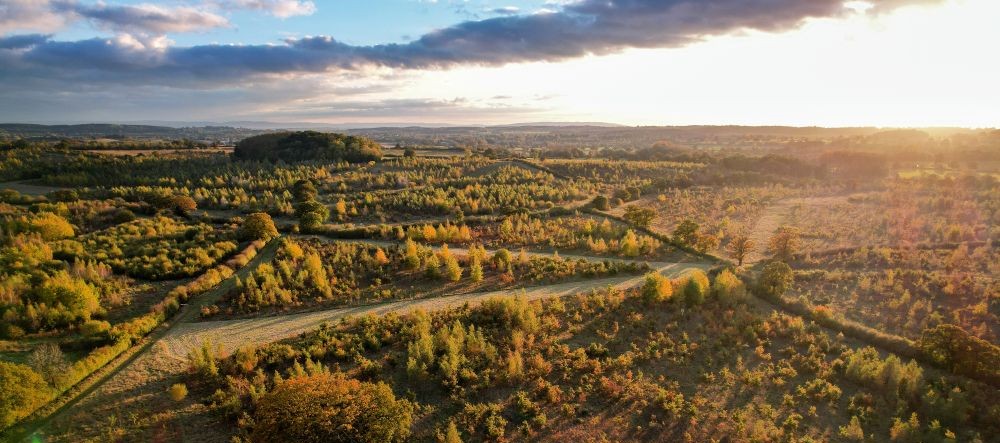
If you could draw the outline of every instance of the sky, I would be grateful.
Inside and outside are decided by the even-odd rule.
[[[922,127],[929,126],[1000,127],[1000,59],[993,54],[1000,39],[1000,0],[329,0],[183,0],[154,2],[117,0],[0,0],[0,121],[46,123],[119,122],[211,122],[480,124],[564,121],[606,122],[633,125],[740,124],[749,125]]]

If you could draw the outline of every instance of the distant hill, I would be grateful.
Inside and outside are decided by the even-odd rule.
[[[107,124],[101,123],[65,125],[43,125],[37,124],[3,123],[0,127],[0,133],[6,138],[19,138],[45,140],[68,138],[109,139],[138,139],[142,140],[161,139],[183,139],[234,142],[253,135],[264,133],[264,130],[231,127],[227,126],[177,127],[146,125]]]

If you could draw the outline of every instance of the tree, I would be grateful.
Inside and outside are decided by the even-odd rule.
[[[672,284],[670,280],[657,272],[653,272],[646,275],[641,291],[641,295],[646,303],[650,304],[667,300],[672,296],[673,292]]]
[[[696,250],[701,252],[705,252],[716,249],[719,245],[719,240],[717,236],[709,234],[698,235],[695,245]]]
[[[865,437],[863,428],[861,427],[860,422],[857,416],[852,416],[848,425],[839,427],[839,435],[850,441],[863,441]]]
[[[279,234],[270,215],[262,212],[249,214],[240,227],[239,232],[239,237],[243,240],[262,240],[267,241],[278,236]]]
[[[450,419],[444,435],[440,440],[444,443],[462,443],[461,436],[454,421]]]
[[[293,196],[296,201],[301,202],[314,200],[318,194],[317,190],[311,181],[305,179],[297,180],[293,187]]]
[[[699,225],[690,219],[686,219],[679,224],[675,229],[672,234],[674,241],[681,245],[692,247],[698,240],[698,235]]]
[[[296,207],[295,215],[299,218],[300,228],[306,231],[312,230],[324,224],[329,218],[330,213],[328,208],[324,205],[314,200],[310,200],[299,203]]]
[[[186,217],[191,213],[197,209],[197,203],[191,197],[184,195],[175,195],[170,200],[170,208],[179,216]]]
[[[447,276],[449,280],[455,282],[460,281],[463,273],[463,270],[458,261],[454,256],[450,255],[445,258],[444,262]]]
[[[439,259],[436,254],[431,254],[425,262],[424,265],[425,275],[429,278],[436,279],[441,276],[440,269],[441,264]]]
[[[411,158],[416,156],[416,150],[412,147],[408,146],[404,148],[403,156],[407,158]]]
[[[403,258],[405,266],[410,269],[416,269],[420,267],[421,263],[421,259],[417,245],[412,239],[407,239],[404,248],[404,258]]]
[[[708,278],[702,270],[694,270],[685,278],[685,282],[683,288],[684,299],[687,305],[692,306],[696,306],[703,303],[709,288],[709,282]]]
[[[730,306],[739,301],[743,300],[746,294],[745,288],[743,283],[737,276],[727,269],[716,275],[712,287],[712,293],[722,304]]]
[[[412,405],[406,400],[397,399],[389,386],[384,383],[369,383],[347,378],[342,374],[319,373],[314,375],[294,377],[279,384],[271,391],[261,397],[254,415],[254,423],[251,433],[252,441],[265,443],[294,441],[299,443],[322,442],[403,442],[409,437],[412,420]]]
[[[595,197],[592,203],[594,208],[602,211],[606,211],[610,209],[610,203],[608,197],[603,195],[599,195]]]
[[[637,226],[644,228],[648,228],[657,214],[652,208],[641,207],[633,205],[627,207],[624,215],[624,219]]]
[[[800,235],[797,228],[786,226],[781,226],[769,240],[768,247],[768,251],[775,258],[784,261],[789,261],[798,248],[800,243]]]
[[[478,256],[472,258],[470,262],[469,269],[470,277],[473,282],[481,282],[484,278],[482,265],[481,260]]]
[[[45,343],[36,347],[27,358],[27,363],[37,373],[43,377],[49,385],[55,388],[59,387],[62,379],[69,367],[65,356],[57,344],[53,343]]]
[[[6,428],[22,418],[26,417],[50,398],[50,389],[43,378],[29,367],[24,365],[12,363],[0,360],[0,429]]]
[[[375,261],[381,266],[383,266],[390,263],[390,260],[382,248],[378,247],[376,250],[374,257]]]
[[[757,290],[759,294],[765,297],[774,299],[782,296],[791,286],[794,281],[794,276],[790,266],[783,262],[778,261],[774,261],[767,264],[763,269],[757,283]]]
[[[755,250],[755,242],[745,233],[742,232],[737,234],[732,238],[727,246],[727,250],[733,258],[737,260],[738,266],[742,266],[747,256]]]

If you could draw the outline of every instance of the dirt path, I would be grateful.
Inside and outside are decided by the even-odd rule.
[[[189,323],[178,325],[163,341],[173,358],[184,359],[192,349],[199,347],[204,342],[210,342],[225,354],[244,346],[255,346],[284,339],[317,328],[321,323],[334,321],[347,316],[382,315],[392,312],[401,313],[417,309],[436,310],[460,306],[466,303],[475,304],[492,297],[522,294],[529,300],[544,299],[588,292],[600,288],[612,287],[625,289],[637,286],[642,283],[644,277],[640,275],[597,279],[549,285],[518,290],[504,290],[383,303],[364,306],[340,308],[320,311],[260,318]],[[668,276],[675,277],[694,269],[708,269],[711,265],[699,263],[657,263],[654,269]]]
[[[51,186],[32,184],[28,181],[14,181],[8,182],[0,183],[0,189],[12,189],[24,195],[35,196],[42,196],[51,192],[63,189],[71,189],[69,188],[63,188]]]
[[[49,442],[74,441],[100,433],[107,423],[101,421],[113,416],[125,426],[127,418],[136,421],[131,426],[147,429],[171,417],[184,423],[185,427],[215,427],[210,414],[203,414],[203,406],[191,402],[179,410],[166,399],[165,392],[170,385],[179,381],[187,366],[187,355],[205,342],[212,342],[224,355],[244,346],[256,346],[280,340],[314,329],[324,322],[331,322],[347,316],[382,315],[392,312],[402,313],[417,309],[434,310],[479,303],[491,297],[522,294],[530,300],[558,297],[587,292],[604,287],[629,288],[641,284],[643,276],[623,276],[550,285],[520,290],[503,290],[415,300],[409,300],[288,315],[237,320],[192,322],[200,306],[212,303],[232,284],[232,278],[185,309],[185,314],[160,340],[73,405],[51,419],[48,428],[32,436]],[[668,276],[677,276],[694,269],[709,269],[712,264],[652,262],[650,266]],[[260,263],[272,259],[274,250],[267,250],[258,255],[253,265],[240,270],[243,277]],[[465,253],[463,248],[452,248],[456,254]],[[567,258],[596,258],[563,255]],[[133,416],[141,411],[147,416]]]

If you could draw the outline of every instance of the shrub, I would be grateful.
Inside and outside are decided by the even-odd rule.
[[[36,232],[46,241],[54,241],[74,237],[75,233],[73,226],[64,218],[56,214],[48,212],[44,212],[33,219],[30,223],[30,227],[31,231]]]
[[[409,437],[412,418],[412,406],[407,400],[397,400],[389,386],[383,383],[369,383],[347,378],[341,374],[319,373],[314,375],[294,377],[281,383],[272,391],[262,396],[255,411],[252,437],[255,442],[403,442]]]
[[[186,398],[188,393],[188,390],[185,384],[181,383],[178,383],[173,385],[168,389],[168,393],[171,399],[176,402],[180,402]]]
[[[0,429],[5,428],[27,416],[44,403],[50,398],[50,390],[44,379],[29,367],[24,365],[0,361]]]

